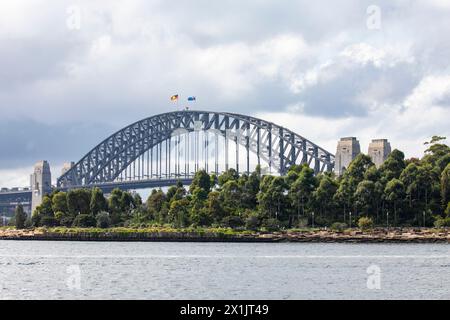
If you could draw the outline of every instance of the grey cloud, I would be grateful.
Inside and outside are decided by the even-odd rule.
[[[338,76],[332,80],[321,83],[307,89],[299,95],[299,101],[304,104],[304,111],[309,114],[317,116],[335,118],[355,116],[360,117],[367,115],[371,103],[382,105],[384,103],[395,104],[399,104],[407,97],[420,81],[421,77],[416,76],[408,64],[403,64],[390,68],[378,68],[370,63],[364,66],[353,66],[338,71]],[[362,96],[370,100],[362,102],[354,97]],[[378,86],[382,88],[381,92],[373,92],[373,88]],[[334,72],[334,70],[326,70],[322,72]]]
[[[111,134],[119,127],[115,129],[108,125],[100,124],[89,124],[77,123],[54,125],[47,125],[28,119],[17,119],[8,121],[0,120],[0,143],[1,149],[0,164],[0,168],[5,169],[30,166],[37,161],[45,158],[55,165],[59,165],[67,161],[77,161],[99,142]]]

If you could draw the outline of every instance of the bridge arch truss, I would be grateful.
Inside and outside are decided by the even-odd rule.
[[[284,174],[292,165],[306,163],[312,167],[316,173],[334,170],[334,155],[301,136],[281,126],[258,118],[232,113],[184,110],[156,115],[134,123],[113,134],[98,145],[58,179],[58,187],[77,187],[104,184],[125,181],[134,181],[160,179],[187,179],[200,169],[205,169],[209,172],[218,173],[229,168],[232,163],[238,172],[250,172],[252,162],[259,165],[266,164],[269,171]]]

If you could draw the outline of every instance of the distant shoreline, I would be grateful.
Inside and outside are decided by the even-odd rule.
[[[314,243],[450,243],[450,234],[448,229],[419,229],[409,228],[387,229],[376,229],[364,232],[357,229],[346,230],[341,232],[326,230],[314,230],[267,232],[237,232],[230,230],[173,230],[143,229],[129,229],[121,228],[105,230],[93,229],[75,229],[65,228],[45,229],[39,228],[32,230],[19,230],[7,229],[0,230],[0,240],[69,241],[140,242],[203,242],[270,243],[288,242],[293,243],[303,243],[307,242]]]

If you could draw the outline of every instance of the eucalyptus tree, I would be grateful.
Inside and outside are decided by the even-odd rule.
[[[400,205],[404,198],[405,191],[404,184],[398,179],[394,178],[388,182],[384,191],[385,197],[386,199],[393,209],[394,213],[394,221],[395,225],[397,225],[398,219],[398,210]]]
[[[301,217],[300,216],[300,210],[303,216],[306,210],[312,205],[313,197],[313,193],[317,186],[317,180],[314,174],[314,170],[306,165],[301,167],[301,170],[298,174],[298,178],[294,181],[290,187],[288,196],[289,196],[292,206],[296,209],[297,218]]]

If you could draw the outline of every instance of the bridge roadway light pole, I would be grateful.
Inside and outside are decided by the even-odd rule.
[[[426,221],[426,213],[424,209],[423,214],[423,226],[425,229]]]
[[[389,229],[389,211],[387,211],[386,216],[387,225],[387,229]]]
[[[351,229],[352,227],[352,212],[349,212],[349,225]]]

